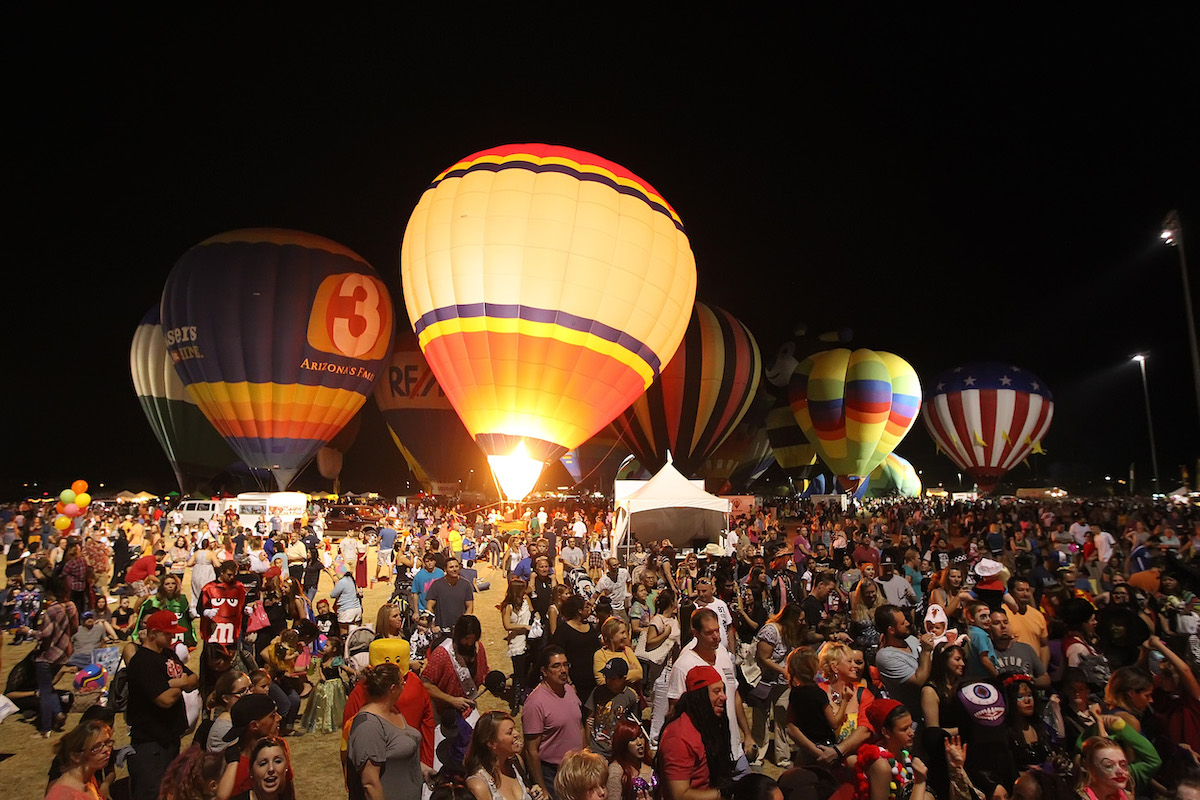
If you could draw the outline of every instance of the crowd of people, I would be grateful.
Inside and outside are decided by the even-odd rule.
[[[611,542],[612,512],[600,507],[528,507],[507,517],[427,503],[387,508],[377,530],[327,540],[320,515],[242,528],[236,516],[191,528],[163,509],[95,510],[60,537],[33,508],[10,509],[4,519],[8,574],[3,621],[16,641],[37,640],[26,669],[12,669],[5,696],[35,716],[39,737],[63,728],[72,695],[55,687],[62,669],[88,669],[98,649],[115,644],[121,654],[101,704],[57,743],[48,796],[104,796],[118,762],[128,769],[132,798],[294,798],[288,739],[303,734],[339,734],[346,790],[353,799],[440,793],[465,800],[651,800],[917,798],[1200,797],[1200,618],[1195,591],[1200,575],[1200,516],[1185,503],[876,501],[867,507],[795,501],[737,519],[721,541]],[[506,661],[484,647],[481,612],[498,610]],[[130,747],[114,753],[112,727],[119,710],[130,728]],[[377,608],[364,609],[363,592],[385,580],[392,596]],[[509,711],[479,711],[485,691],[504,701]],[[322,574],[333,581],[328,596],[317,597]]]

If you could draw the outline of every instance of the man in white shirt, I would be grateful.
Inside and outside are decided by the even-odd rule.
[[[1115,544],[1115,540],[1112,534],[1106,531],[1096,528],[1094,543],[1097,549],[1100,568],[1106,567],[1112,558]]]
[[[627,589],[629,582],[629,573],[620,563],[617,558],[610,557],[607,561],[607,570],[600,578],[597,584],[597,590],[610,598],[613,614],[628,621],[628,616],[626,611]]]
[[[541,507],[537,515],[540,530],[544,532],[549,518],[547,513],[544,507]]]
[[[734,619],[727,603],[719,598],[715,597],[715,588],[712,577],[701,575],[696,582],[697,599],[695,606],[695,610],[710,609],[715,613],[722,630],[721,645],[731,654],[736,652]]]
[[[582,539],[586,539],[588,530],[580,512],[575,512],[575,520],[572,526],[572,532],[575,537]]]
[[[691,623],[694,637],[676,658],[667,687],[668,715],[685,690],[687,673],[695,666],[706,665],[714,667],[723,677],[727,696],[726,715],[729,721],[731,753],[735,762],[735,777],[749,772],[746,750],[757,750],[738,689],[737,675],[730,652],[723,647],[725,637],[715,612],[699,608],[692,614]],[[653,730],[661,730],[661,720],[658,724]]]

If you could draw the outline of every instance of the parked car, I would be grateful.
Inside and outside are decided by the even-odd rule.
[[[382,516],[374,508],[364,505],[337,505],[325,508],[325,534],[331,538],[342,538],[349,530],[369,531],[373,532],[377,530]]]

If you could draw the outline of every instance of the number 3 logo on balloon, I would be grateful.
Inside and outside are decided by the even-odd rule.
[[[358,272],[328,276],[319,287],[310,316],[307,336],[309,345],[318,350],[351,358],[376,359],[383,358],[387,349],[392,320],[391,302],[385,287],[375,278]]]
[[[381,320],[379,308],[380,295],[378,289],[368,277],[361,275],[348,275],[342,282],[338,294],[339,298],[350,298],[353,303],[349,316],[334,316],[332,327],[332,337],[335,347],[348,357],[359,357],[365,355],[377,341],[381,328]]]

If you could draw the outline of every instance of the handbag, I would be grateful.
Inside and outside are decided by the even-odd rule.
[[[756,653],[757,639],[749,643],[740,643],[738,655],[743,677],[752,688],[757,688],[762,680],[762,669],[758,662]]]
[[[260,599],[254,606],[251,612],[246,628],[247,632],[255,632],[269,626],[270,622],[263,603]]]

